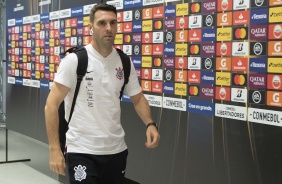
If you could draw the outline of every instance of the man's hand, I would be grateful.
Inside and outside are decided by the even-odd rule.
[[[153,148],[157,147],[160,139],[160,136],[158,131],[156,127],[154,126],[149,126],[146,131],[147,141],[145,144],[147,148]]]
[[[65,161],[65,159],[61,150],[53,150],[55,151],[50,151],[50,160],[49,158],[50,169],[56,173],[62,175],[66,176],[65,171],[66,166]]]

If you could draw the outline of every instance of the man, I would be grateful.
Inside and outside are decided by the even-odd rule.
[[[124,79],[122,63],[118,54],[113,45],[117,29],[117,13],[115,7],[105,4],[98,4],[93,7],[90,14],[90,23],[87,27],[91,30],[92,36],[92,40],[91,44],[85,46],[88,54],[88,66],[86,74],[83,79],[69,126],[69,130],[66,134],[66,162],[68,169],[71,184],[77,183],[106,184],[122,184],[126,167],[127,149],[124,139],[124,132],[120,120],[120,104],[119,95]],[[58,108],[61,102],[65,99],[66,119],[68,118],[76,84],[77,55],[73,54],[68,54],[61,62],[45,106],[45,114],[50,153],[50,169],[59,174],[65,175],[64,169],[66,168],[64,156],[60,148],[58,130]],[[160,137],[157,128],[152,119],[149,105],[141,90],[133,64],[131,62],[131,68],[129,81],[125,88],[125,92],[131,99],[134,105],[135,110],[147,127],[146,134],[147,138],[146,147],[151,148],[157,147]]]

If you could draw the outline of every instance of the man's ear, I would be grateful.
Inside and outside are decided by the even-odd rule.
[[[93,27],[92,23],[89,23],[88,26],[87,26],[90,31],[92,30],[93,32]]]

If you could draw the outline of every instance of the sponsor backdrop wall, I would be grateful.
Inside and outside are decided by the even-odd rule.
[[[236,183],[245,184],[276,184],[282,182],[281,168],[281,160],[282,149],[279,141],[282,137],[282,96],[281,78],[282,74],[282,52],[281,48],[282,38],[282,4],[280,0],[205,0],[201,1],[153,0],[106,1],[118,8],[118,29],[114,46],[120,48],[131,57],[139,77],[141,86],[152,109],[153,115],[158,123],[162,139],[159,148],[152,150],[144,149],[145,127],[138,118],[127,95],[122,97],[122,119],[130,154],[128,162],[127,176],[140,183],[205,184],[209,183],[218,184]],[[44,104],[61,58],[60,53],[73,46],[81,46],[89,43],[92,37],[86,26],[89,22],[88,15],[92,6],[100,1],[83,0],[79,1],[53,0],[19,0],[7,2],[7,124],[9,128],[47,143],[44,119]]]

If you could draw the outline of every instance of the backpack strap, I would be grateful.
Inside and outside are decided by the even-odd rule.
[[[121,50],[117,48],[116,49],[121,59],[123,67],[124,75],[124,83],[121,89],[119,98],[121,99],[124,89],[126,84],[128,83],[130,74],[131,66],[131,62],[129,57]]]
[[[73,99],[71,109],[69,118],[68,123],[70,122],[74,109],[75,104],[79,90],[81,82],[83,78],[86,73],[88,64],[88,57],[87,52],[84,46],[80,48],[75,50],[74,53],[77,55],[78,59],[78,64],[76,73],[77,75],[77,82]]]

